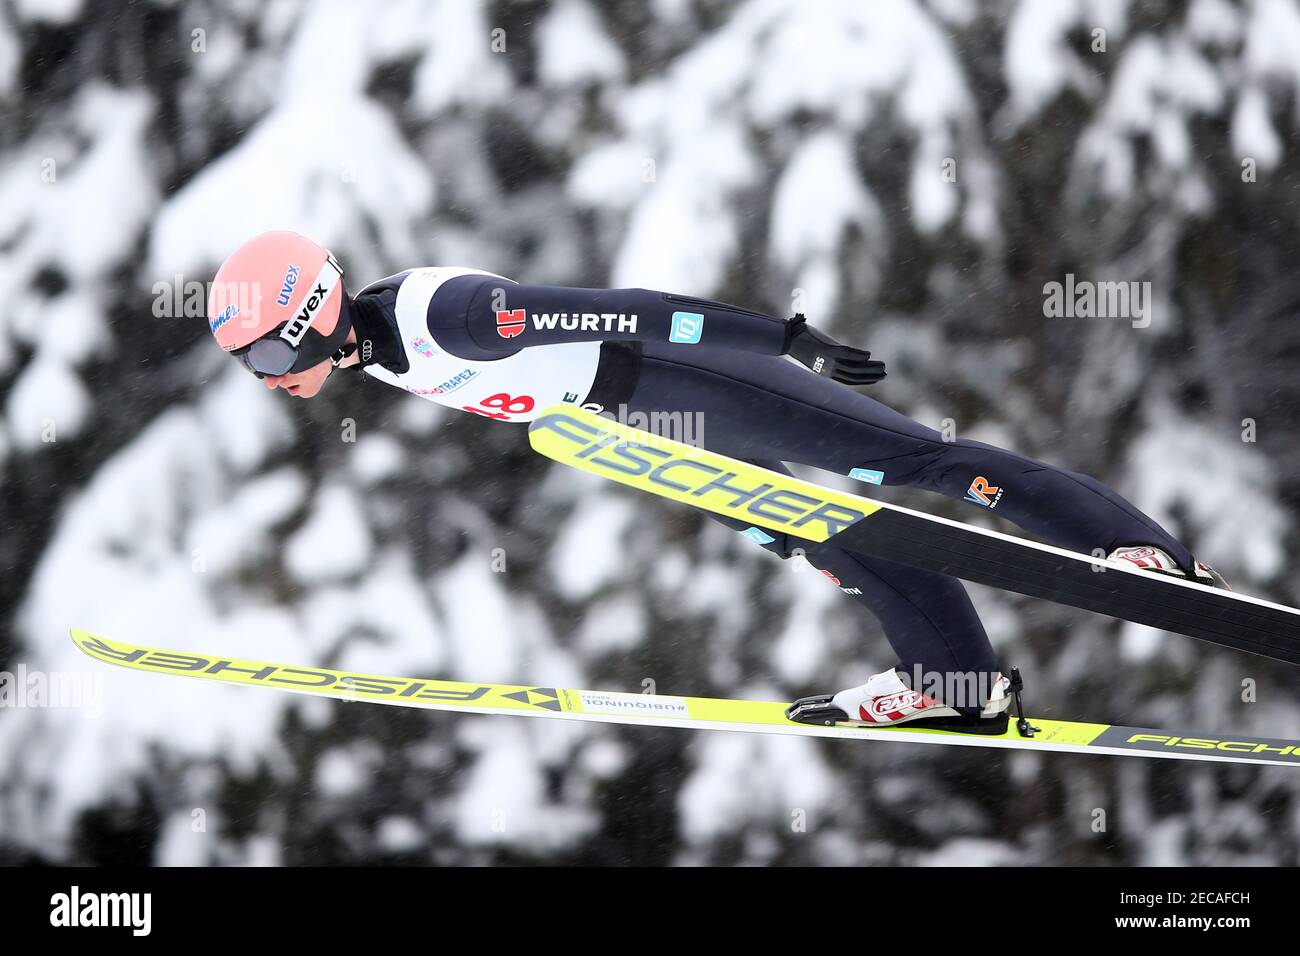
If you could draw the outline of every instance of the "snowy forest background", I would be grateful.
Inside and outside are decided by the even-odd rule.
[[[271,393],[212,346],[204,320],[158,292],[208,281],[226,252],[263,228],[296,228],[332,247],[352,286],[418,264],[466,264],[535,283],[656,287],[788,314],[797,294],[813,322],[888,361],[892,375],[870,394],[920,420],[1099,476],[1155,516],[1246,592],[1300,605],[1296,508],[1300,501],[1300,152],[1300,3],[901,0],[292,2],[3,0],[0,20],[0,668],[102,681],[102,707],[0,709],[0,862],[159,864],[461,863],[738,864],[1295,864],[1300,861],[1300,774],[1292,770],[655,730],[404,711],[110,671],[77,654],[69,626],[136,643],[386,673],[618,690],[781,699],[847,686],[893,661],[877,625],[831,585],[685,509],[565,472],[530,452],[523,429],[459,415],[377,383],[331,382],[312,403]],[[1300,737],[1296,672],[1279,663],[973,586],[1002,659],[1025,671],[1032,710],[1045,716]],[[1154,321],[1044,317],[1044,286],[1066,278],[1151,282]],[[882,497],[978,520],[960,505],[883,489]]]

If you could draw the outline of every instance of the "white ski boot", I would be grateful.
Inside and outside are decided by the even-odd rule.
[[[1157,547],[1145,545],[1118,548],[1109,555],[1107,559],[1125,562],[1146,570],[1178,577],[1208,586],[1231,590],[1231,587],[1221,575],[1205,562],[1198,561],[1194,562],[1195,576],[1190,576],[1182,570],[1168,553]]]
[[[904,725],[982,734],[1004,734],[1008,724],[1008,708],[1013,698],[1019,703],[1019,692],[1022,686],[1018,672],[1013,669],[1011,678],[999,673],[995,678],[988,699],[977,716],[968,716],[932,697],[908,687],[894,668],[869,677],[865,684],[847,689],[833,695],[822,695],[799,699],[787,709],[787,717],[798,722],[831,725],[846,725],[877,728]],[[1028,727],[1021,714],[1021,723]]]

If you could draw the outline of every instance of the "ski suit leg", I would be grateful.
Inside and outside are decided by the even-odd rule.
[[[637,384],[622,412],[698,414],[695,439],[706,448],[771,467],[778,462],[796,462],[843,474],[860,467],[882,472],[884,484],[921,487],[960,500],[974,501],[972,485],[983,491],[996,512],[1051,543],[1085,553],[1136,543],[1160,546],[1187,567],[1192,557],[1180,543],[1112,490],[1093,479],[969,439],[946,443],[940,434],[857,391],[816,375],[785,358],[651,342],[644,346]],[[794,546],[803,548],[815,567],[829,571],[881,620],[902,664],[930,671],[995,671],[993,651],[962,584],[956,579],[763,531],[776,540],[764,546],[785,558]]]
[[[910,676],[918,671],[994,674],[998,669],[994,651],[964,586],[957,578],[904,566],[879,558],[852,553],[829,544],[803,540],[772,529],[753,529],[744,521],[710,512],[709,516],[737,532],[748,532],[762,547],[785,560],[800,554],[844,592],[869,609],[880,621],[898,661],[897,666]],[[753,464],[789,475],[790,471],[780,461],[752,460]]]

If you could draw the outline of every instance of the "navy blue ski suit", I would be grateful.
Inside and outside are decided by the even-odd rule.
[[[702,443],[709,449],[787,473],[784,463],[794,462],[845,475],[862,468],[879,484],[915,486],[988,509],[1053,545],[1085,553],[1141,544],[1160,546],[1186,569],[1194,559],[1177,540],[1119,495],[1092,478],[972,440],[945,441],[941,435],[860,392],[814,372],[784,356],[790,345],[791,322],[722,303],[641,289],[582,289],[509,283],[503,310],[501,278],[464,274],[441,285],[428,304],[428,328],[440,346],[462,358],[488,362],[527,349],[580,341],[600,341],[599,370],[588,394],[577,401],[617,412],[701,414],[704,425]],[[991,673],[1000,669],[985,631],[960,580],[772,532],[766,549],[784,558],[800,553],[879,619],[903,671]],[[392,303],[401,275],[366,288],[352,305],[352,320],[374,344],[373,360],[396,369],[405,359],[388,339],[392,329]],[[586,323],[552,321],[560,316],[588,316]],[[748,527],[735,520],[712,515],[737,530]],[[502,322],[513,323],[507,338],[501,330]],[[683,327],[682,314],[695,320]]]

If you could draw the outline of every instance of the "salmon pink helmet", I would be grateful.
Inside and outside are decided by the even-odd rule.
[[[346,315],[342,268],[328,250],[307,238],[291,231],[271,231],[248,240],[225,260],[213,281],[208,300],[208,317],[211,330],[221,348],[239,358],[242,364],[260,378],[304,371],[332,357],[336,365],[348,353],[344,343],[352,326]]]

